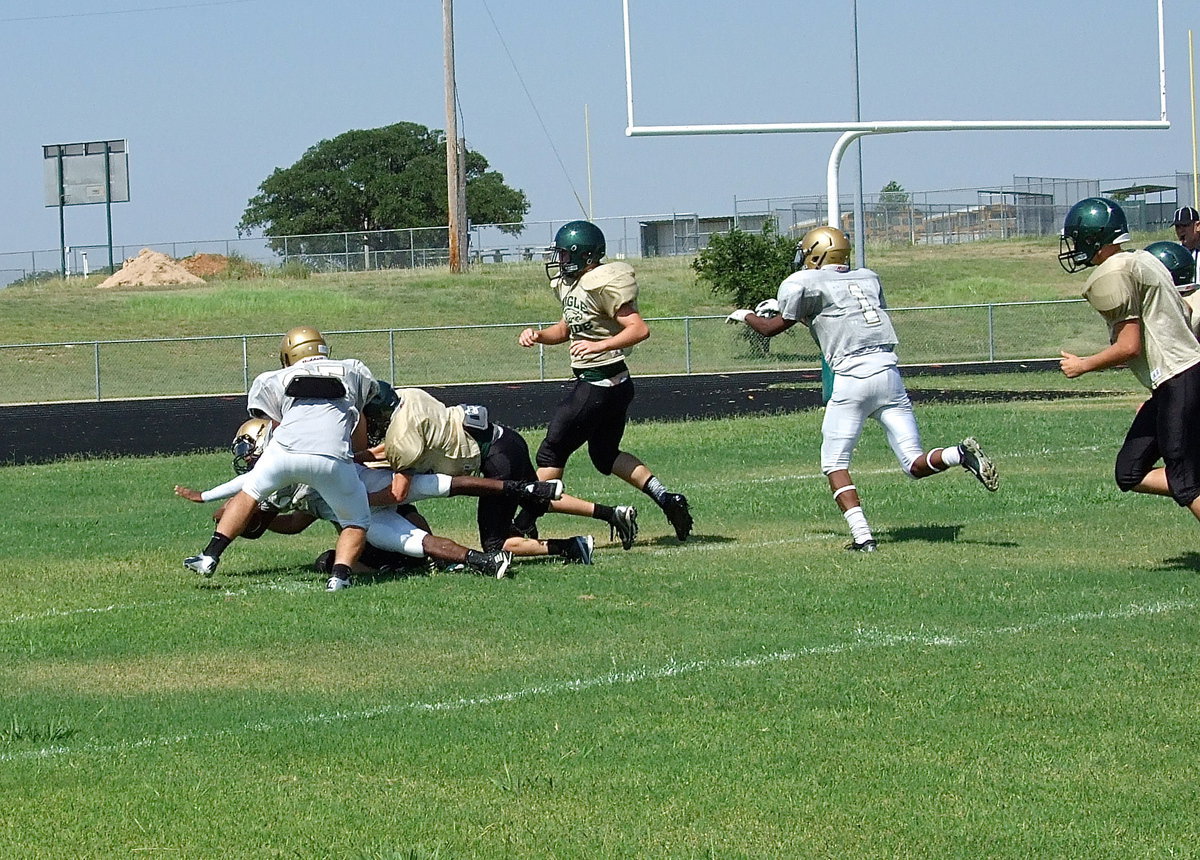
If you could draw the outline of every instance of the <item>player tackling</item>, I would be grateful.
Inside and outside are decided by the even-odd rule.
[[[743,322],[763,336],[774,337],[798,323],[808,326],[834,376],[822,426],[821,468],[852,535],[847,550],[875,552],[878,545],[863,511],[860,497],[849,471],[851,456],[867,418],[875,418],[884,428],[888,442],[905,472],[916,480],[960,466],[973,474],[989,492],[998,489],[998,476],[994,465],[970,436],[957,445],[923,451],[912,405],[898,369],[897,336],[888,315],[878,274],[869,269],[849,269],[850,241],[842,231],[826,226],[808,231],[798,244],[795,262],[796,271],[779,285],[777,297],[760,303],[754,310],[739,309],[729,314],[728,323]]]

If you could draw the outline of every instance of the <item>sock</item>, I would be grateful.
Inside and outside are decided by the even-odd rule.
[[[610,523],[614,521],[615,513],[613,507],[595,503],[594,506],[594,511],[591,517],[595,519]]]
[[[941,449],[941,454],[944,465],[948,468],[954,466],[959,466],[962,462],[962,451],[958,445]]]
[[[528,506],[522,506],[518,512],[514,520],[514,525],[521,534],[528,536],[536,536],[536,526],[537,520],[544,511],[539,511]]]
[[[351,570],[348,565],[335,563],[332,567],[331,572],[331,576],[346,580],[350,579]]]
[[[861,506],[856,506],[844,512],[843,515],[850,528],[852,539],[855,543],[861,544],[865,541],[874,539],[872,533],[868,524]]]
[[[210,540],[203,553],[215,559],[219,559],[224,550],[231,544],[232,538],[227,537],[219,532],[215,531]]]
[[[667,492],[666,488],[659,482],[657,478],[652,475],[647,480],[642,489],[643,492],[653,498],[655,502],[662,505],[663,497]]]
[[[562,556],[566,555],[566,545],[570,542],[562,539],[547,539],[546,543],[550,555],[555,556]]]

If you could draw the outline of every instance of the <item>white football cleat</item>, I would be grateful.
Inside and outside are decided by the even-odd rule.
[[[195,556],[186,558],[183,563],[184,567],[206,577],[212,576],[218,565],[219,559],[202,553]]]
[[[351,581],[337,576],[331,576],[326,583],[326,591],[330,592],[347,589],[352,585]]]

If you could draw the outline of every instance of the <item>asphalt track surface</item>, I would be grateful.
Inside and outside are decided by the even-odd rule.
[[[186,453],[227,448],[237,427],[247,418],[244,395],[214,396],[0,406],[0,464],[45,462],[79,456],[143,456]],[[635,377],[636,395],[629,413],[632,421],[672,421],[793,412],[822,406],[818,370],[774,370],[762,372]],[[544,428],[555,407],[573,385],[569,381],[426,386],[426,390],[447,404],[471,403],[486,405],[492,420],[518,428]],[[1061,399],[1078,395],[1069,391],[996,391],[982,385],[976,390],[909,389],[914,402],[946,402]],[[905,378],[940,374],[985,373],[1056,368],[1057,361],[904,367]],[[529,438],[532,446],[541,441],[536,432]],[[1096,396],[1095,391],[1080,392],[1078,396]]]

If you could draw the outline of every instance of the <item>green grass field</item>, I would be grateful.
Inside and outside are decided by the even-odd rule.
[[[0,521],[6,604],[0,615],[0,857],[418,857],[1188,857],[1200,854],[1197,587],[1196,522],[1166,499],[1122,496],[1111,483],[1112,458],[1139,397],[1129,392],[1065,401],[920,406],[919,417],[927,446],[977,434],[1001,466],[1001,491],[990,495],[960,471],[914,483],[900,474],[877,427],[869,428],[855,460],[855,477],[882,548],[869,557],[844,552],[845,530],[817,468],[820,413],[630,427],[626,445],[694,502],[696,539],[678,545],[661,514],[642,503],[642,537],[629,553],[600,540],[594,567],[523,563],[511,582],[448,573],[368,582],[331,595],[307,565],[332,540],[328,531],[235,544],[211,581],[180,568],[209,534],[208,510],[172,497],[172,483],[209,486],[229,477],[228,454],[0,468],[0,492],[15,502]],[[571,491],[612,504],[637,501],[622,483],[595,475],[581,455],[566,473]],[[469,499],[423,503],[437,530],[473,544]],[[592,523],[549,517],[543,531],[571,535]],[[1097,384],[1130,392],[1113,373]]]

